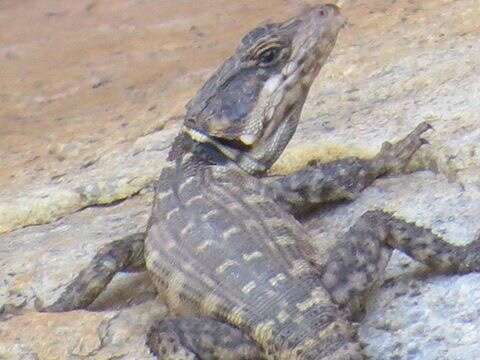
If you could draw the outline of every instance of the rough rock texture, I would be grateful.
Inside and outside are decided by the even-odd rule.
[[[386,273],[383,285],[373,293],[367,306],[366,317],[362,319],[360,327],[360,338],[366,345],[367,353],[374,359],[414,359],[431,360],[444,359],[473,360],[478,358],[480,326],[480,273],[460,276],[430,275],[427,267],[412,260],[400,252],[394,252]],[[405,219],[430,228],[450,242],[460,245],[468,243],[480,235],[480,223],[477,218],[480,211],[480,191],[476,189],[465,190],[461,185],[450,183],[444,178],[428,172],[420,172],[410,175],[378,180],[373,187],[365,191],[355,202],[330,209],[319,216],[306,220],[306,225],[317,242],[331,243],[345,232],[361,214],[370,209],[379,208],[386,209]]]
[[[0,233],[31,224],[41,224],[49,222],[88,206],[95,205],[108,204],[132,196],[150,184],[155,179],[165,162],[171,140],[179,130],[175,128],[143,136],[127,146],[120,146],[115,150],[110,152],[96,162],[94,166],[74,169],[62,176],[60,181],[51,181],[43,186],[33,187],[29,186],[24,192],[10,192],[4,195],[0,204]]]
[[[118,275],[107,291],[88,310],[61,314],[37,314],[33,309],[36,296],[50,304],[102,244],[145,227],[151,199],[150,184],[164,163],[168,147],[176,131],[184,104],[214,67],[225,58],[243,32],[264,19],[284,17],[298,9],[298,1],[231,2],[222,0],[168,2],[118,0],[107,3],[96,1],[63,2],[47,0],[26,3],[6,0],[0,3],[0,59],[5,76],[0,77],[0,138],[0,256],[0,359],[151,359],[143,344],[146,328],[154,320],[167,315],[145,273]],[[411,168],[430,170],[378,181],[354,203],[331,208],[305,221],[316,242],[335,240],[364,210],[383,206],[410,220],[430,227],[453,243],[465,243],[480,235],[480,130],[478,123],[480,52],[479,0],[345,0],[343,10],[352,24],[342,32],[330,63],[326,66],[307,101],[300,129],[275,172],[287,172],[315,157],[325,160],[349,154],[372,155],[383,141],[401,137],[423,119],[431,121],[436,130],[428,135],[431,145],[422,150]],[[372,359],[476,360],[480,351],[480,274],[457,276],[432,276],[424,267],[395,252],[381,287],[373,293],[360,327],[360,337]]]

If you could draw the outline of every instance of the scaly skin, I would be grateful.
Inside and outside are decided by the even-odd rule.
[[[378,210],[364,213],[327,256],[316,252],[307,233],[294,217],[314,209],[322,203],[353,199],[379,176],[401,173],[412,156],[425,142],[421,137],[431,127],[424,123],[395,144],[385,143],[377,156],[370,160],[351,158],[324,164],[311,163],[306,169],[285,177],[261,178],[284,150],[295,131],[308,90],[332,49],[344,21],[335,5],[313,7],[290,21],[258,27],[245,36],[234,55],[218,69],[188,105],[184,128],[174,142],[169,157],[171,164],[160,174],[150,220],[145,234],[135,234],[108,244],[77,277],[55,303],[42,309],[46,311],[66,311],[89,306],[117,272],[140,268],[145,264],[163,299],[176,317],[155,324],[148,333],[147,344],[159,359],[266,359],[352,360],[365,358],[349,320],[384,270],[393,249],[398,249],[440,272],[463,272],[480,271],[480,239],[465,247],[453,246],[427,230]]]

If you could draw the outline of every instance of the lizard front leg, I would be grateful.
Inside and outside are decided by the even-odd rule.
[[[144,256],[144,247],[145,233],[136,233],[112,242],[103,246],[91,261],[87,267],[83,269],[67,287],[62,295],[51,305],[44,308],[40,301],[36,301],[36,307],[39,311],[48,312],[59,312],[68,311],[85,308],[92,303],[107,286],[117,272],[124,271],[137,271],[145,269]]]
[[[286,176],[261,179],[266,185],[264,192],[278,203],[285,207],[289,212],[295,215],[300,215],[323,203],[355,199],[361,191],[367,187],[378,177],[387,174],[401,173],[415,152],[426,142],[421,136],[432,127],[428,123],[424,122],[417,126],[415,130],[401,140],[393,144],[388,142],[384,143],[379,153],[371,159],[348,158],[323,164],[310,164],[307,168]]]
[[[149,330],[146,342],[152,353],[160,359],[167,360],[211,360],[215,359],[230,360],[258,360],[263,358],[261,349],[249,338],[238,329],[227,324],[218,321],[208,317],[184,317],[163,320],[157,323]]]
[[[327,259],[321,266],[321,281],[336,303],[350,310],[351,314],[356,312],[364,297],[372,287],[380,278],[385,269],[393,249],[400,250],[414,259],[427,265],[435,272],[442,273],[457,273],[480,272],[480,238],[465,246],[457,246],[449,243],[435,234],[430,230],[396,217],[389,213],[379,210],[365,212],[348,231],[345,236],[330,252]]]

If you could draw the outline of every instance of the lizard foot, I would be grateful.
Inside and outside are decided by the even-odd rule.
[[[374,166],[376,166],[380,169],[382,173],[395,174],[403,173],[407,164],[408,164],[415,152],[423,145],[428,143],[428,141],[421,137],[426,131],[434,129],[428,122],[422,122],[409,134],[401,140],[395,143],[384,142],[381,149],[374,159]]]

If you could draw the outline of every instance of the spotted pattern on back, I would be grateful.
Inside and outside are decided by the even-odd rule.
[[[190,159],[186,158],[173,170],[166,170],[160,181],[171,185],[172,192],[156,199],[152,214],[159,214],[151,222],[149,233],[146,241],[147,265],[164,291],[166,300],[170,308],[181,314],[186,307],[189,314],[205,315],[225,321],[244,330],[261,345],[279,352],[307,346],[309,342],[317,344],[320,333],[327,341],[330,326],[341,319],[337,307],[331,302],[318,277],[312,276],[315,270],[305,258],[304,251],[300,244],[307,241],[307,235],[298,222],[270,199],[261,195],[263,191],[261,183],[238,170],[232,169],[227,177],[218,175],[215,166],[205,167],[192,174],[188,173]]]

